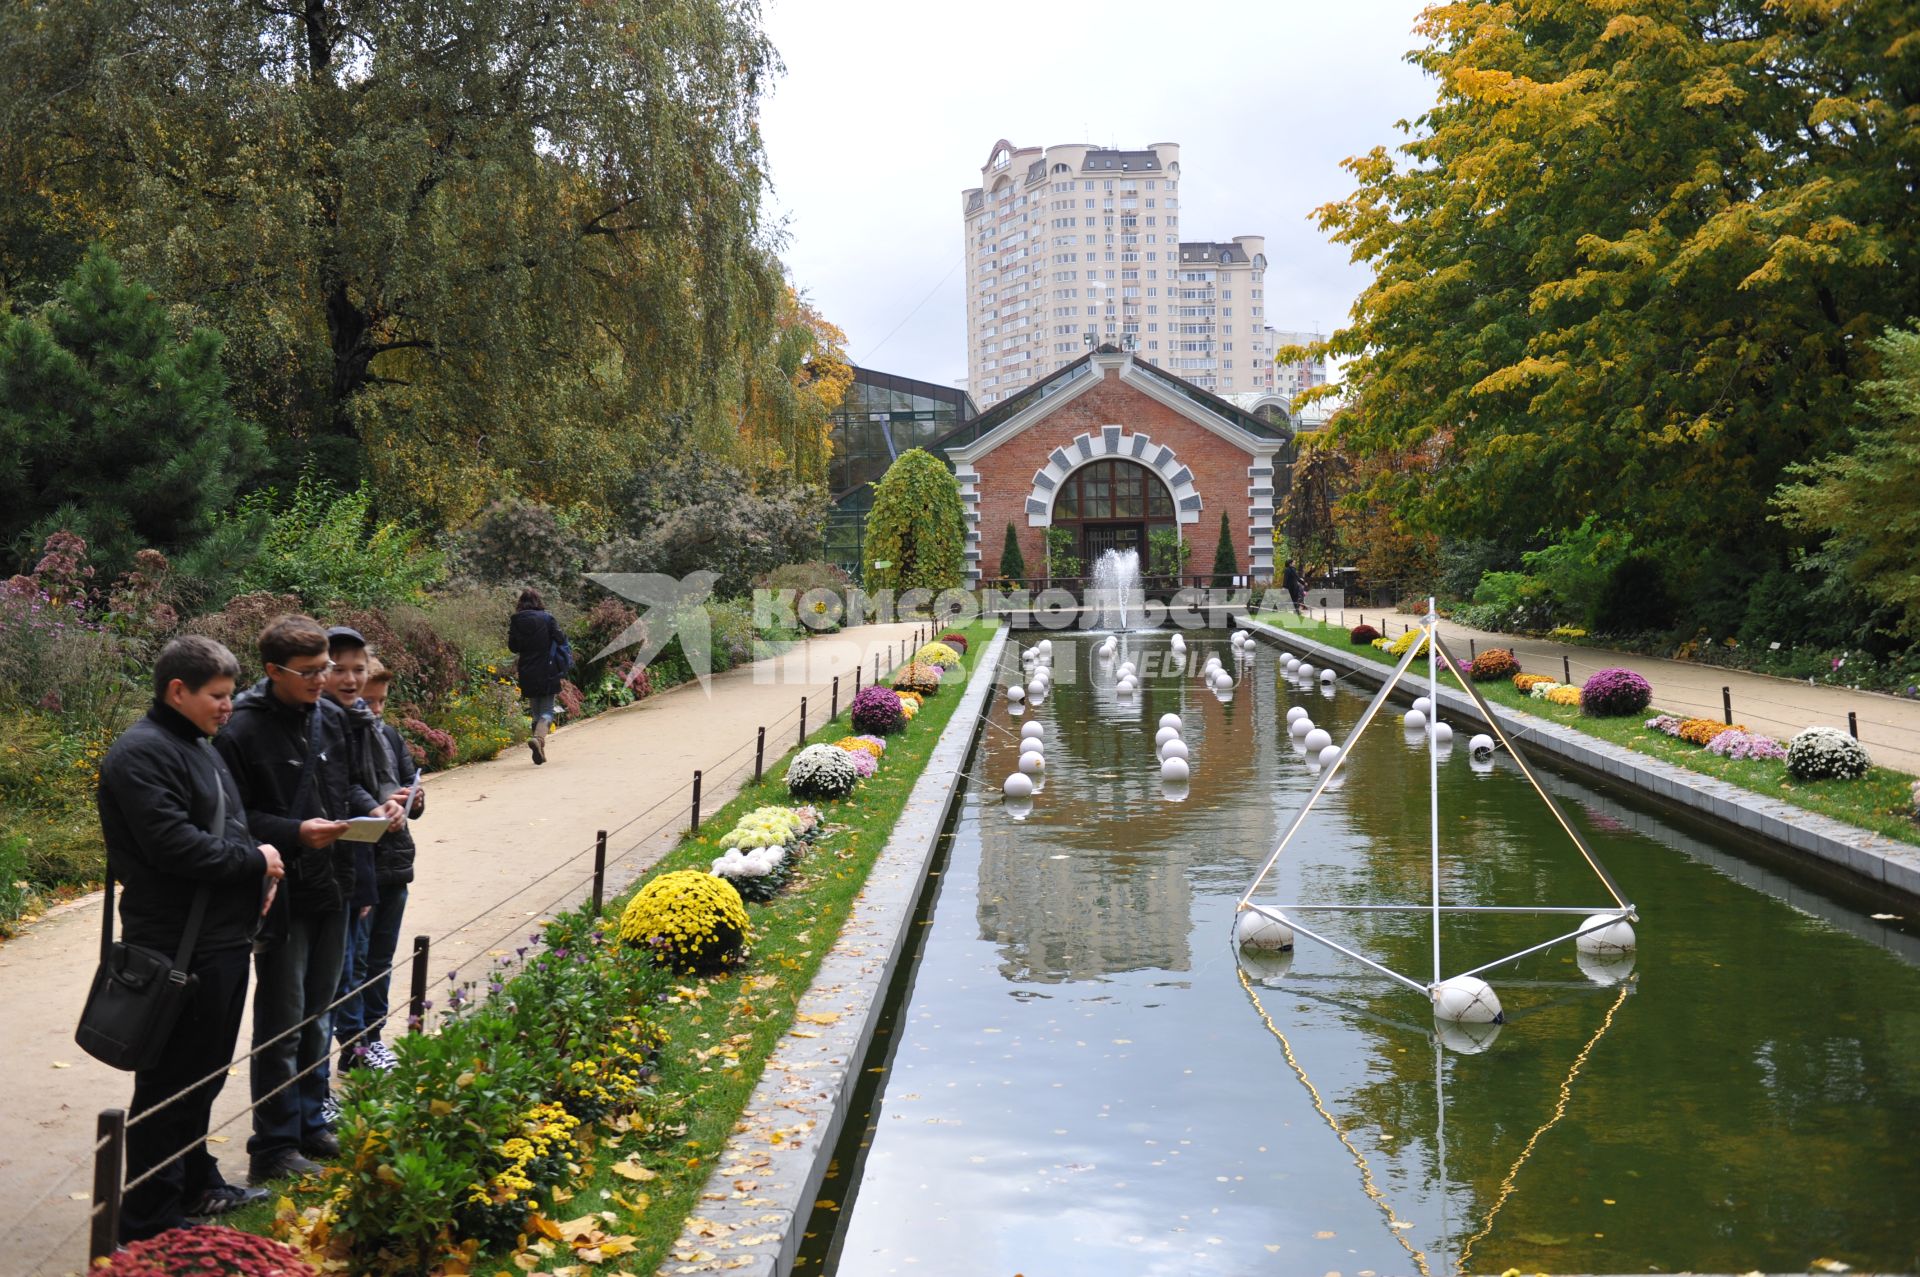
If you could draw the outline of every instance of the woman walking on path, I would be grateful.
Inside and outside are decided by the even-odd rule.
[[[563,677],[571,665],[571,649],[556,619],[546,610],[539,591],[529,588],[522,590],[509,624],[508,647],[517,658],[519,692],[528,699],[533,731],[528,743],[535,765],[546,762],[546,739],[552,724],[555,703]]]

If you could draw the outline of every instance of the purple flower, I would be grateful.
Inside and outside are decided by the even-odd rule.
[[[1581,705],[1583,713],[1593,716],[1622,716],[1640,713],[1646,709],[1651,699],[1651,687],[1645,678],[1632,671],[1616,667],[1601,670],[1591,676],[1581,688]]]
[[[856,732],[881,736],[889,735],[900,730],[906,721],[898,698],[890,689],[869,685],[854,696],[850,712],[850,721]]]

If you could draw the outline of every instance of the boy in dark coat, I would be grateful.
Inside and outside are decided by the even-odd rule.
[[[386,835],[374,847],[374,870],[379,899],[369,920],[366,956],[369,982],[361,997],[364,1027],[363,1050],[366,1062],[376,1068],[391,1068],[397,1061],[382,1039],[389,1009],[391,973],[414,871],[416,848],[410,824]],[[381,718],[394,675],[376,658],[369,660],[369,673],[362,702],[375,721],[376,764],[381,777],[382,797],[406,801],[410,821],[425,814],[425,797],[409,747],[399,731]]]
[[[98,800],[109,873],[124,888],[119,905],[123,941],[177,955],[194,899],[205,890],[202,922],[187,969],[197,981],[156,1065],[136,1072],[129,1114],[134,1120],[171,1096],[207,1079],[191,1093],[132,1125],[127,1137],[126,1175],[130,1181],[174,1158],[124,1198],[120,1242],[131,1242],[265,1198],[265,1192],[228,1185],[204,1143],[212,1106],[222,1087],[244,1012],[250,948],[270,891],[284,871],[280,853],[250,836],[242,797],[209,739],[229,720],[238,665],[231,653],[211,638],[192,636],[173,639],[161,652],[154,667],[155,699],[146,716],[119,737],[101,765]],[[214,828],[221,790],[226,794],[224,822]]]
[[[336,1156],[339,1147],[321,1110],[328,1096],[326,1079],[316,1071],[329,1052],[330,1022],[326,1011],[339,985],[348,907],[354,891],[354,857],[337,844],[348,816],[381,815],[397,826],[403,817],[397,806],[383,805],[350,777],[344,714],[320,693],[331,665],[326,632],[308,616],[283,616],[268,624],[258,643],[267,676],[235,701],[233,718],[217,743],[239,787],[253,835],[288,850],[285,890],[269,914],[266,940],[257,950],[251,1070],[254,1132],[248,1143],[251,1183],[318,1170],[312,1158]]]

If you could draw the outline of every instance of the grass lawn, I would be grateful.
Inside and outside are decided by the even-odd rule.
[[[845,801],[817,803],[826,831],[807,852],[788,888],[769,903],[747,905],[753,928],[752,959],[736,972],[710,978],[661,976],[663,999],[649,1014],[667,1033],[644,1114],[592,1130],[580,1173],[552,1208],[554,1219],[613,1210],[608,1230],[633,1237],[634,1250],[597,1268],[583,1264],[568,1271],[651,1273],[670,1258],[670,1253],[778,1041],[791,1029],[796,1006],[835,940],[943,730],[958,708],[966,684],[956,672],[904,730],[890,738],[878,772]],[[686,837],[641,882],[678,869],[706,869],[740,816],[755,807],[787,804],[784,758]],[[470,1262],[473,1274],[519,1274],[529,1262],[545,1272],[580,1261],[561,1253],[483,1251]],[[970,676],[999,623],[986,620],[955,629],[971,642],[962,667]],[[256,1231],[273,1232],[272,1212],[265,1206],[240,1213],[229,1222]],[[807,744],[835,741],[852,732],[845,715],[810,735]],[[321,1204],[325,1181],[291,1197],[298,1208]],[[607,904],[606,915],[617,918],[632,891]]]
[[[1788,775],[1784,761],[1725,759],[1684,741],[1643,727],[1644,721],[1660,712],[1658,685],[1654,687],[1654,703],[1645,714],[1622,718],[1587,717],[1576,707],[1555,705],[1521,694],[1506,680],[1475,684],[1489,704],[1535,715],[1607,741],[1893,839],[1920,846],[1920,823],[1912,817],[1912,776],[1880,766],[1859,780],[1799,781]],[[1259,613],[1255,619],[1391,668],[1398,660],[1368,645],[1352,646],[1345,627],[1279,613]]]

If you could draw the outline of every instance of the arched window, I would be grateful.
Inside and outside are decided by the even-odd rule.
[[[1055,499],[1051,522],[1074,530],[1077,549],[1090,573],[1094,560],[1106,549],[1135,549],[1146,561],[1150,531],[1176,526],[1176,514],[1172,494],[1160,477],[1143,465],[1125,460],[1102,460],[1085,466],[1066,477]]]

